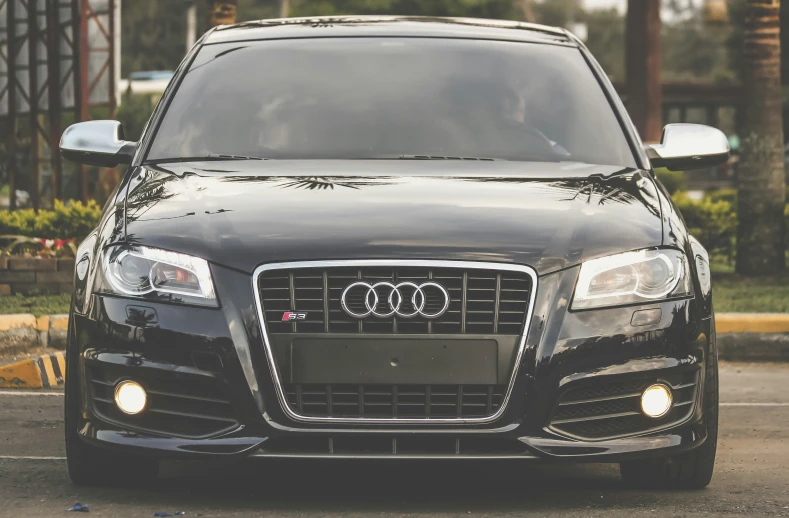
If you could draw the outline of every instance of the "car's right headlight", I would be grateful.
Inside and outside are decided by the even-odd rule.
[[[654,249],[629,252],[586,261],[582,264],[576,286],[571,308],[575,310],[654,302],[659,300],[692,295],[692,285],[690,281],[689,267],[684,253],[675,249]]]
[[[203,305],[216,306],[217,301],[210,269],[206,260],[189,255],[143,246],[127,246],[121,245],[105,249],[103,257],[103,273],[111,291],[122,295]]]

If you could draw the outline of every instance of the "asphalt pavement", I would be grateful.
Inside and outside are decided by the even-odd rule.
[[[159,480],[137,488],[77,488],[69,482],[64,459],[62,393],[0,390],[0,517],[58,516],[78,501],[90,507],[90,516],[150,517],[156,512],[184,512],[186,516],[346,517],[391,516],[518,516],[523,514],[601,516],[712,516],[738,514],[750,516],[789,516],[789,364],[749,364],[722,363],[721,430],[715,475],[709,488],[701,491],[636,491],[623,489],[616,464],[540,464],[517,462],[446,462],[287,461],[227,465],[190,462],[165,462]]]

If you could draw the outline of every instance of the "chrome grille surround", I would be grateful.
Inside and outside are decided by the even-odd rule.
[[[265,264],[254,269],[252,281],[254,296],[266,356],[280,405],[286,415],[295,421],[304,423],[345,424],[363,423],[378,424],[481,424],[496,421],[506,410],[524,353],[526,340],[532,317],[538,286],[538,278],[536,273],[531,267],[523,265],[480,262],[423,260],[334,260],[332,261],[309,261]],[[524,273],[531,278],[531,291],[526,315],[511,375],[504,398],[495,414],[477,418],[446,418],[442,419],[408,418],[327,417],[304,416],[297,413],[290,405],[277,368],[277,364],[269,338],[262,303],[259,281],[259,277],[265,272],[272,270],[312,268],[347,268],[350,267],[394,267],[449,268],[516,272]]]

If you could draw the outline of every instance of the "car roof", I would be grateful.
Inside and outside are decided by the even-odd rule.
[[[204,43],[208,44],[241,41],[304,38],[341,37],[418,37],[501,40],[559,44],[576,46],[578,42],[564,29],[515,21],[466,18],[421,17],[407,16],[340,16],[336,17],[320,17],[273,19],[245,22],[233,25],[220,26],[208,34]]]

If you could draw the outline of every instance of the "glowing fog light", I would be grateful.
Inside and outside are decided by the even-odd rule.
[[[664,416],[670,410],[672,403],[672,396],[671,391],[667,386],[660,384],[649,386],[643,393],[641,399],[641,407],[644,414],[652,418],[656,418]]]
[[[147,402],[147,395],[144,389],[137,383],[133,381],[123,381],[116,386],[115,393],[115,402],[119,409],[125,413],[130,414],[137,414],[141,412],[145,409]]]

